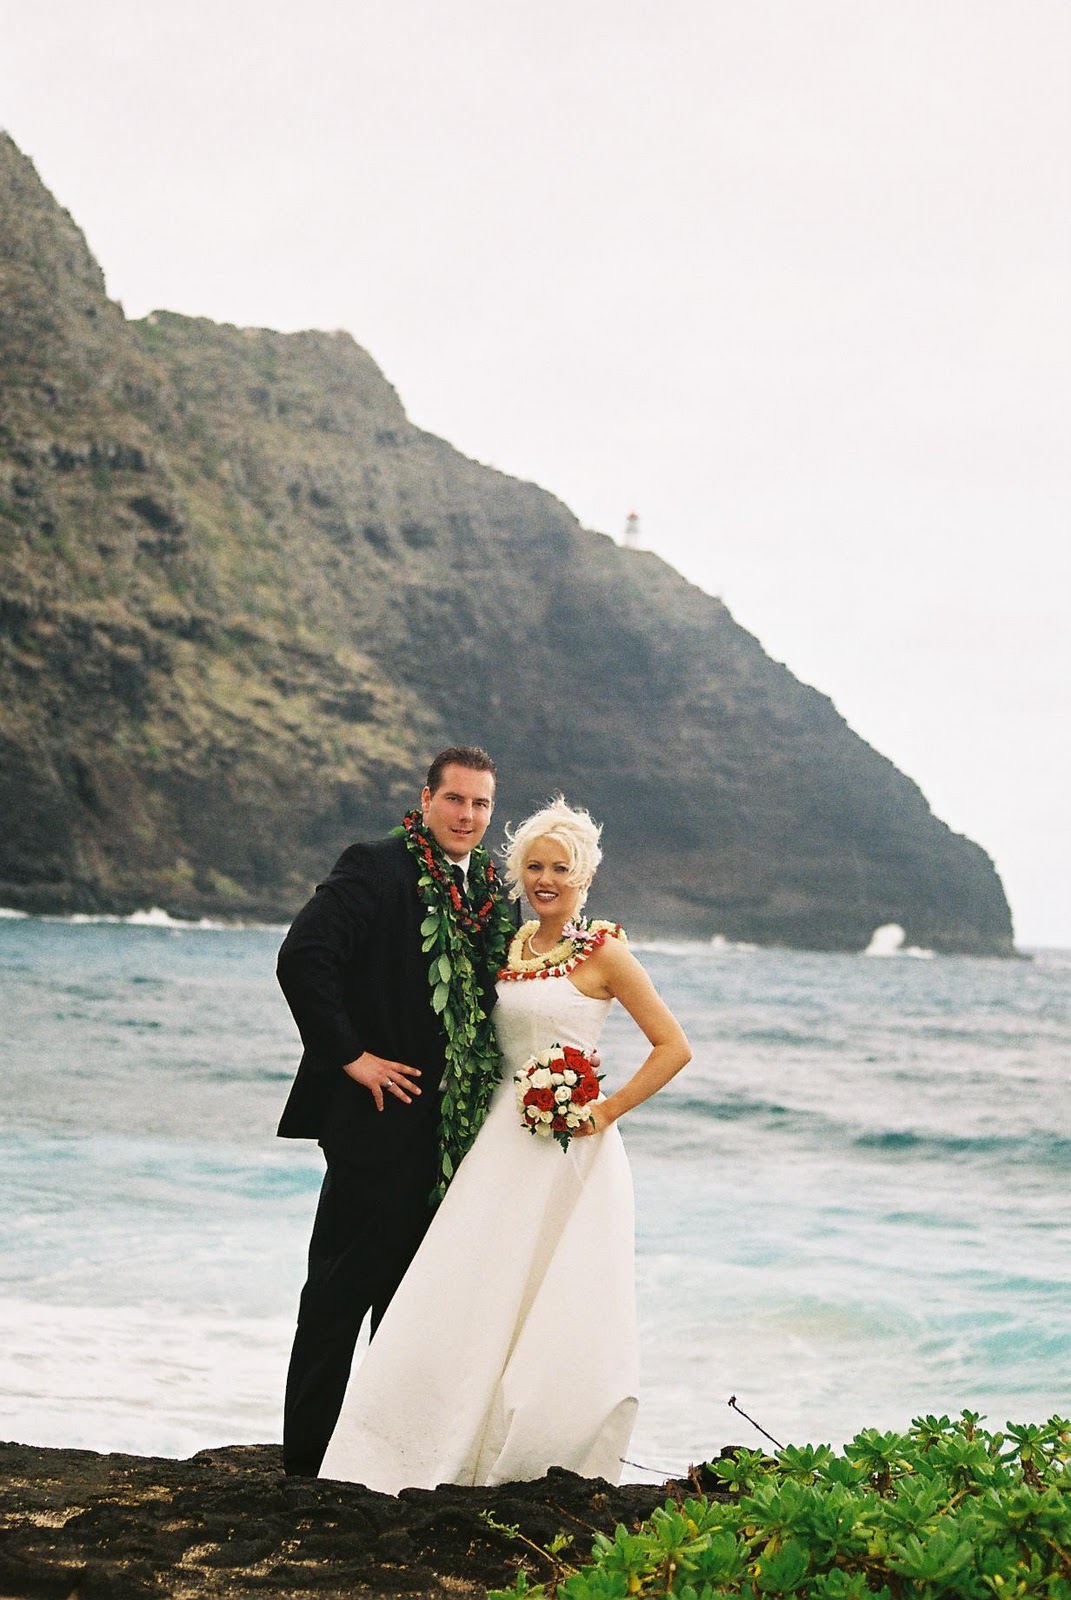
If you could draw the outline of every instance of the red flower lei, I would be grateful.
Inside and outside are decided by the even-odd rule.
[[[416,808],[402,819],[410,850],[419,857],[425,870],[449,900],[459,929],[471,936],[485,930],[496,905],[496,893],[501,890],[501,880],[486,851],[478,847],[472,853],[468,877],[470,886],[475,887],[474,880],[481,871],[487,891],[482,904],[474,908],[463,899],[445,856],[424,828],[422,812]]]

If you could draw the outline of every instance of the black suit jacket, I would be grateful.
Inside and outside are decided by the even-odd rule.
[[[329,1149],[348,1150],[378,1164],[391,1162],[411,1141],[435,1139],[439,1116],[438,1089],[444,1065],[445,1040],[440,1020],[432,1011],[427,956],[421,949],[420,925],[427,911],[417,890],[418,868],[401,836],[349,847],[296,918],[278,954],[278,978],[301,1035],[305,1050],[278,1129],[280,1136],[316,1138]],[[382,1113],[377,1112],[370,1091],[340,1070],[364,1051],[419,1067],[421,1095],[406,1105],[387,1092]],[[493,1005],[495,972],[480,958],[476,967],[487,1005]]]

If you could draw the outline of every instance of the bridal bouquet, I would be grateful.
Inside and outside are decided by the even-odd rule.
[[[533,1135],[555,1138],[565,1150],[576,1130],[591,1120],[594,1102],[598,1100],[600,1077],[588,1057],[573,1047],[556,1044],[531,1057],[514,1075],[518,1107],[523,1124]]]

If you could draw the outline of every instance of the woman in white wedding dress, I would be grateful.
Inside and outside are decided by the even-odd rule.
[[[617,1482],[633,1425],[638,1391],[634,1290],[633,1185],[616,1120],[662,1087],[691,1057],[686,1037],[614,924],[576,920],[600,856],[596,824],[558,799],[521,825],[511,837],[506,872],[515,898],[523,891],[537,916],[514,937],[499,982],[494,1021],[505,1064],[486,1119],[460,1167],[359,1368],[354,1371],[319,1475],[387,1491],[449,1483],[484,1485],[537,1478],[554,1465]],[[521,1123],[513,1076],[537,1051],[566,1044],[591,1054],[614,998],[625,1006],[651,1044],[647,1058],[623,1085],[594,1104],[592,1118],[562,1150],[554,1139],[534,1137]]]

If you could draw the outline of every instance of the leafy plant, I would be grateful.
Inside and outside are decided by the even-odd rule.
[[[483,902],[472,908],[466,908],[440,845],[423,828],[420,809],[407,813],[402,827],[393,831],[404,839],[419,871],[417,886],[427,912],[420,926],[423,953],[429,957],[428,975],[433,1012],[441,1018],[445,1041],[445,1064],[440,1093],[439,1148],[439,1180],[431,1198],[438,1204],[481,1125],[500,1075],[501,1059],[477,968],[482,956],[492,972],[500,965],[513,927],[500,894],[501,886],[491,859],[482,845],[472,849],[468,876]]]
[[[558,1600],[627,1600],[630,1596],[672,1597],[676,1600],[791,1596],[819,1600],[1071,1600],[1071,1421],[1054,1415],[1044,1424],[1012,1425],[994,1435],[979,1427],[981,1417],[965,1410],[957,1421],[929,1416],[915,1419],[906,1435],[864,1429],[838,1455],[828,1446],[787,1446],[772,1457],[744,1449],[708,1468],[725,1487],[724,1498],[671,1499],[633,1532],[619,1525],[612,1538],[597,1534],[588,1564],[571,1573],[557,1565],[554,1582],[533,1585],[522,1569],[512,1590],[491,1591],[488,1600],[558,1596]]]

